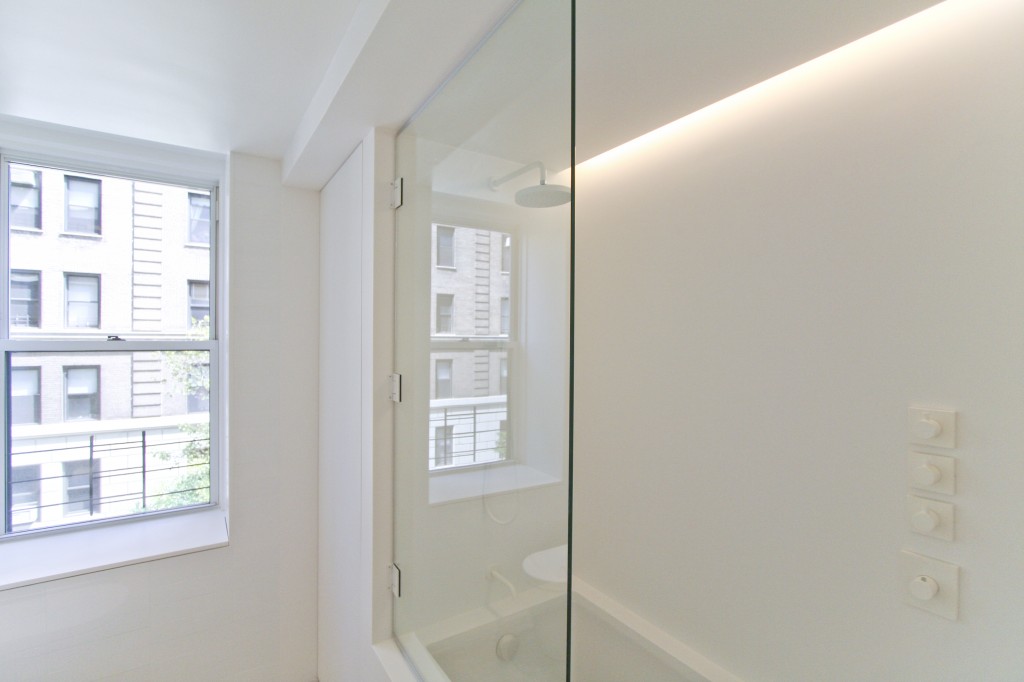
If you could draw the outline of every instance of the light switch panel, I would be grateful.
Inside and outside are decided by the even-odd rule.
[[[953,504],[912,495],[908,495],[906,505],[907,517],[910,528],[917,533],[953,542],[955,533],[955,509]]]
[[[956,448],[956,414],[954,410],[930,408],[911,406],[908,413],[908,438],[910,442],[944,448]]]
[[[909,452],[907,461],[908,467],[907,472],[909,485],[920,490],[947,495],[953,495],[956,491],[956,459],[948,456],[917,452]]]
[[[959,566],[904,550],[901,553],[901,566],[900,581],[905,603],[936,614],[951,620],[956,620],[958,616],[959,588]]]

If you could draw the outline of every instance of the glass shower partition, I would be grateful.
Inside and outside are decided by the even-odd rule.
[[[397,138],[397,167],[403,182],[403,202],[397,213],[397,318],[396,369],[402,376],[402,399],[397,409],[395,479],[395,563],[401,574],[401,594],[395,601],[394,630],[408,658],[424,680],[520,680],[533,682],[566,679],[569,486],[569,439],[571,151],[571,3],[567,0],[522,0]]]

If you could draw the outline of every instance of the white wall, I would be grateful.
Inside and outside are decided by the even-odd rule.
[[[393,137],[374,130],[349,157],[321,193],[320,268],[320,452],[319,475],[320,505],[318,595],[318,669],[320,682],[388,680],[372,645],[391,636],[391,605],[387,568],[391,562],[391,460],[392,405],[388,396],[392,359],[393,315],[393,212],[388,206],[394,159]]]
[[[1017,680],[1024,674],[1024,649],[1020,645],[1024,552],[1019,521],[1024,515],[1024,193],[1020,190],[1024,160],[1024,4],[1010,0],[952,1],[679,124],[666,132],[582,165],[577,171],[577,281],[574,568],[579,576],[746,680]],[[957,539],[950,543],[911,533],[905,518],[907,407],[910,403],[953,407],[960,412],[959,474]],[[906,605],[897,571],[902,547],[962,565],[960,619],[954,623]]]
[[[220,680],[316,680],[316,496],[316,426],[317,336],[309,331],[317,326],[317,193],[282,188],[279,163],[235,154],[231,159],[228,197],[230,220],[230,336],[227,356],[230,374],[230,483],[231,543],[229,547],[0,592],[0,678],[14,680],[137,680],[141,681]]]

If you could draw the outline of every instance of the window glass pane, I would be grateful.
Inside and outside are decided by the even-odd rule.
[[[37,421],[12,424],[10,466],[15,468],[39,466],[42,482],[30,515],[14,505],[25,503],[11,498],[9,512],[12,530],[27,530],[208,503],[210,499],[210,412],[191,410],[197,397],[209,405],[209,353],[204,351],[129,352],[12,352],[9,397],[12,407],[35,388],[39,404]]]
[[[209,303],[215,258],[211,248],[196,248],[196,242],[208,243],[212,196],[209,190],[108,176],[84,177],[64,169],[25,164],[8,164],[12,185],[33,190],[42,207],[57,206],[55,210],[42,210],[38,232],[16,229],[17,221],[12,222],[9,232],[9,266],[13,273],[32,273],[32,280],[12,277],[10,314],[7,323],[12,338],[48,338],[69,335],[80,336],[199,339],[208,338],[213,319],[195,328],[192,322],[193,311],[199,320],[212,315]],[[82,233],[96,235],[89,239],[77,238]]]

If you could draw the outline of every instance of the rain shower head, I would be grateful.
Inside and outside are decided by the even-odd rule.
[[[498,186],[534,168],[540,169],[540,184],[529,186],[518,191],[515,196],[515,203],[521,206],[531,208],[543,208],[552,207],[564,204],[570,201],[572,197],[571,188],[563,185],[547,185],[546,180],[546,171],[543,164],[538,161],[529,164],[498,179],[491,179],[489,183],[492,190],[496,190]]]

